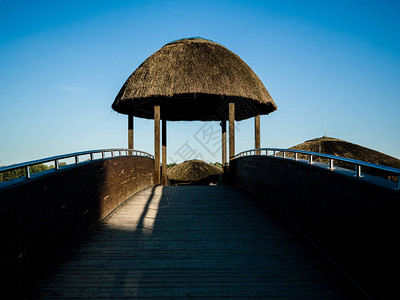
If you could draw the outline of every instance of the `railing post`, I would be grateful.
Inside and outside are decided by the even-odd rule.
[[[335,169],[334,166],[333,159],[330,158],[329,161],[329,168],[327,169],[331,170],[334,170]]]
[[[309,164],[313,164],[313,156],[311,153],[309,156]]]
[[[286,154],[284,150],[283,153],[283,158],[286,158]]]
[[[104,151],[100,152],[102,153],[102,159],[105,159],[105,152]]]
[[[93,153],[90,153],[90,159],[92,162],[94,158]]]
[[[111,156],[114,157],[114,152],[115,151],[111,150]]]
[[[356,168],[356,177],[359,178],[363,177],[361,171],[361,165],[358,165],[357,163]]]
[[[31,178],[30,170],[30,166],[26,166],[25,168],[26,176],[27,179]]]
[[[79,164],[79,158],[76,154],[74,157],[75,157],[75,163],[76,165]]]
[[[298,159],[298,154],[296,151],[294,154],[294,160],[297,161]]]
[[[55,165],[55,170],[59,170],[59,164],[58,160],[56,160],[54,161]]]
[[[273,150],[273,156],[276,157],[276,152],[277,151]]]

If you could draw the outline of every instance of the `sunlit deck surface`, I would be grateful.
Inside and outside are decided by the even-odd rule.
[[[332,265],[279,217],[247,193],[237,188],[224,186],[190,186],[172,187],[149,188],[139,193],[124,204],[90,236],[80,244],[66,260],[59,265],[36,292],[35,297],[44,299],[85,298],[152,298],[157,299],[198,298],[276,299],[359,299],[358,291],[350,285]]]

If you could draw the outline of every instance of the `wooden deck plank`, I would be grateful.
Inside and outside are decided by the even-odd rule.
[[[275,299],[353,299],[362,298],[356,290],[342,278],[338,272],[295,232],[278,217],[244,191],[232,187],[208,186],[186,186],[182,187],[160,187],[147,189],[135,196],[105,221],[103,225],[72,252],[69,258],[59,265],[35,293],[35,298],[43,299],[112,298],[118,299],[135,298],[151,299],[201,298],[264,299],[269,297]]]

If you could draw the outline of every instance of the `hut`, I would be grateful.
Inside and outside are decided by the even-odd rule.
[[[247,64],[237,55],[218,43],[200,37],[181,39],[168,43],[145,60],[130,76],[124,84],[116,97],[112,107],[117,112],[128,115],[128,147],[133,149],[133,116],[155,120],[154,129],[155,183],[159,183],[160,173],[160,120],[162,120],[162,173],[166,175],[166,121],[221,121],[222,153],[222,163],[226,164],[226,121],[229,121],[229,158],[235,154],[234,129],[234,122],[255,117],[255,147],[260,148],[260,115],[265,115],[278,109],[262,82]]]
[[[167,171],[168,179],[172,185],[203,185],[216,184],[219,180],[219,178],[223,171],[221,167],[215,166],[210,164],[203,161],[194,159],[194,160],[185,161],[168,169]]]
[[[293,149],[328,154],[362,161],[395,168],[400,168],[400,160],[396,158],[372,149],[367,148],[363,146],[332,137],[323,136],[323,137],[308,140],[302,143],[288,149]],[[397,177],[392,175],[387,176],[387,172],[378,170],[374,168],[364,167],[362,172],[373,175],[386,178],[390,180],[397,180]],[[336,166],[345,168],[352,169],[354,165],[344,162],[339,161],[334,163]],[[316,158],[315,161],[319,161],[324,163],[328,163],[327,159]],[[299,155],[299,159],[307,157]]]

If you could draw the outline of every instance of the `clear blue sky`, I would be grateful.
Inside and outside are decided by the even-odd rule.
[[[278,111],[261,118],[261,144],[265,147],[288,147],[325,134],[362,145],[400,158],[400,6],[398,1],[192,1],[88,1],[0,0],[0,164],[5,165],[60,154],[93,149],[127,146],[127,117],[112,111],[111,105],[120,88],[128,77],[147,57],[170,41],[185,37],[201,36],[218,42],[237,54],[253,69],[263,82],[278,106]],[[206,161],[221,161],[218,145],[202,133],[219,129],[218,123],[212,123],[208,129],[203,122],[169,122],[169,161],[181,161],[185,158],[181,151],[186,144]],[[153,153],[153,121],[135,118],[135,148]],[[236,143],[237,152],[254,147],[253,119],[239,122]]]

